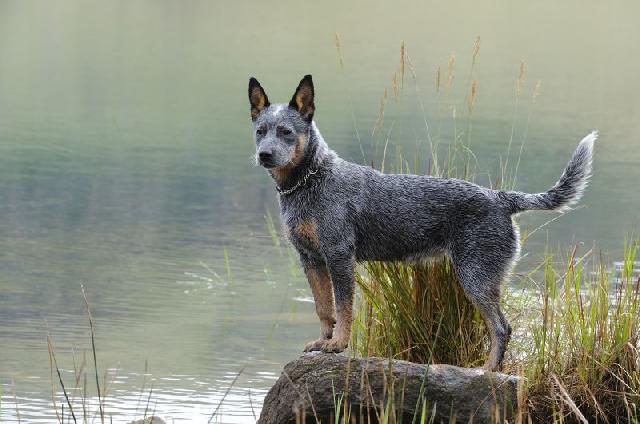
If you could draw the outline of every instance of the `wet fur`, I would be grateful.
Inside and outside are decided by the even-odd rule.
[[[466,181],[428,176],[383,174],[371,168],[342,160],[328,147],[312,119],[315,108],[311,76],[305,76],[288,104],[270,105],[262,88],[254,78],[249,83],[249,93],[254,129],[267,131],[255,135],[257,163],[267,166],[279,189],[295,188],[292,193],[279,196],[282,222],[299,254],[313,292],[321,325],[321,338],[308,344],[304,350],[343,351],[350,339],[354,290],[354,266],[357,261],[379,260],[384,261],[412,260],[444,253],[451,259],[458,278],[467,296],[479,310],[487,326],[491,341],[491,349],[485,368],[495,370],[500,369],[511,333],[511,327],[500,308],[501,287],[519,256],[519,233],[512,216],[522,211],[564,209],[579,200],[590,175],[593,145],[598,134],[592,132],[581,141],[560,179],[549,191],[536,194],[491,190]],[[272,163],[259,163],[260,152],[269,152]],[[296,187],[311,170],[316,172],[303,184]],[[282,127],[291,128],[292,134],[283,136]],[[300,137],[304,137],[303,151],[300,151]]]

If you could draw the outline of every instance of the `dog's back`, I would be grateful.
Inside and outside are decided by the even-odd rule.
[[[493,191],[465,181],[427,176],[405,175],[385,175],[373,170],[362,167],[356,173],[353,166],[349,170],[351,175],[360,174],[365,178],[362,184],[362,196],[354,196],[351,200],[357,215],[354,220],[356,243],[356,256],[358,260],[395,260],[418,259],[447,251],[458,230],[462,227],[477,222],[488,214],[507,214],[496,207],[496,197]]]
[[[460,248],[469,249],[477,246],[484,249],[501,250],[499,245],[507,243],[508,250],[513,250],[517,237],[517,229],[512,222],[511,215],[527,210],[538,209],[562,209],[578,200],[590,175],[592,147],[597,134],[591,133],[580,143],[559,181],[547,192],[533,194],[492,190],[463,180],[425,176],[398,174],[383,174],[370,168],[337,159],[331,166],[333,177],[326,180],[327,187],[334,195],[334,200],[341,196],[347,199],[350,206],[348,220],[353,222],[355,233],[355,252],[357,260],[393,260],[416,259],[442,252],[452,253]],[[514,260],[515,254],[510,252],[508,260]]]

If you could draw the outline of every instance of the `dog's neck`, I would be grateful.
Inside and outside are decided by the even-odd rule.
[[[288,194],[302,187],[308,178],[313,176],[327,167],[336,156],[334,152],[330,150],[319,131],[314,122],[312,122],[306,135],[304,149],[302,156],[297,164],[288,169],[269,172],[276,183],[278,190],[281,194]]]

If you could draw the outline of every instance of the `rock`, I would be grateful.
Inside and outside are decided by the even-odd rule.
[[[518,377],[476,369],[469,369],[446,365],[423,365],[397,360],[390,361],[382,358],[349,358],[343,355],[316,353],[309,353],[286,365],[281,376],[267,394],[258,424],[286,423],[307,422],[333,422],[337,405],[342,400],[340,411],[344,411],[344,404],[348,405],[352,417],[346,422],[377,422],[383,410],[393,408],[396,416],[406,423],[413,423],[414,413],[419,423],[425,401],[427,406],[427,420],[435,412],[435,422],[501,422],[509,420],[517,406],[517,393]]]
[[[155,416],[151,416],[153,417],[148,417],[144,419],[133,421],[129,423],[131,424],[166,424],[166,422],[160,418]]]

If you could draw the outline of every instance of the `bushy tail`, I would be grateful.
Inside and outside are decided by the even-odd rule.
[[[516,213],[528,210],[565,210],[580,199],[591,175],[593,150],[593,145],[599,134],[595,131],[584,137],[578,146],[557,183],[549,190],[543,193],[531,194],[513,191],[502,192],[498,195],[504,199],[511,213]]]

